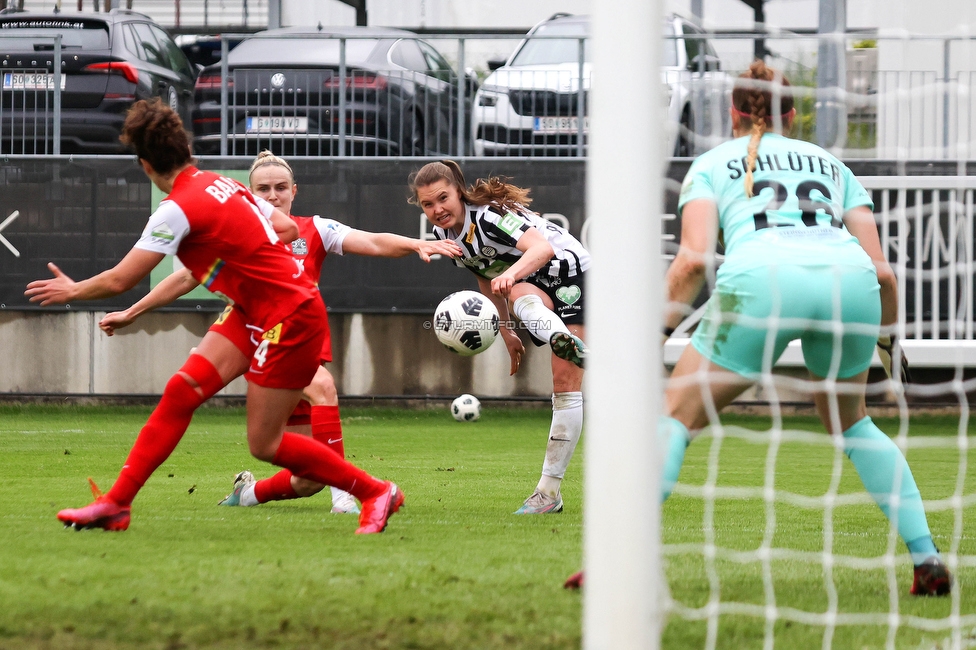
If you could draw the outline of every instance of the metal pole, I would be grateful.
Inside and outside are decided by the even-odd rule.
[[[346,64],[346,40],[343,36],[340,40],[339,92],[339,149],[338,156],[345,156],[346,122],[346,85],[347,81],[346,77],[347,73]]]
[[[818,51],[818,85],[816,107],[816,124],[817,144],[828,149],[835,149],[844,146],[846,139],[846,105],[843,99],[843,92],[846,87],[846,68],[845,64],[846,44],[846,0],[820,0],[818,32],[820,36]]]
[[[467,152],[465,144],[467,139],[465,135],[466,126],[465,119],[467,100],[467,77],[465,71],[465,38],[461,37],[458,41],[458,97],[457,154],[460,157],[465,156]]]
[[[658,340],[662,313],[661,225],[664,167],[661,153],[665,119],[661,83],[632,83],[639,70],[660,70],[662,51],[660,21],[664,13],[664,0],[623,0],[592,3],[593,22],[590,143],[587,167],[587,213],[590,218],[589,241],[593,262],[587,281],[587,327],[590,350],[585,381],[587,442],[584,473],[584,561],[586,579],[583,596],[583,647],[587,650],[659,650],[666,585],[661,564],[660,512],[662,455],[658,450],[657,423],[661,400],[661,352]],[[619,120],[621,105],[644,117],[636,122]],[[633,327],[650,334],[641,338],[622,335]],[[626,215],[627,236],[620,237],[621,215]]]
[[[268,0],[268,28],[271,29],[279,28],[282,26],[281,15],[282,4],[281,0]]]
[[[54,116],[53,131],[53,155],[60,155],[61,151],[61,117],[62,99],[61,88],[62,66],[62,35],[59,34],[54,37],[54,59],[53,66],[54,84],[53,109]]]
[[[577,155],[582,158],[585,154],[585,149],[584,144],[586,129],[585,131],[586,112],[584,78],[585,52],[585,38],[580,38],[578,42],[578,80],[577,103]]]
[[[229,97],[228,88],[229,66],[227,61],[229,50],[229,44],[226,36],[221,35],[221,58],[220,62],[221,76],[221,85],[220,156],[228,156],[228,103]]]
[[[943,157],[948,157],[949,145],[949,129],[950,107],[950,58],[951,42],[948,38],[943,41],[943,85],[944,89],[943,96]]]

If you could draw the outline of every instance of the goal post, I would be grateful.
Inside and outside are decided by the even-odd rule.
[[[660,231],[664,176],[663,83],[654,83],[660,69],[663,4],[660,0],[615,2],[593,3],[593,80],[590,95],[590,140],[587,167],[587,212],[592,221],[589,238],[593,264],[588,274],[587,336],[591,350],[585,381],[587,444],[584,467],[584,560],[586,584],[583,596],[583,647],[589,650],[659,649],[667,590],[661,563],[660,490],[661,468],[656,429],[662,394],[660,328],[663,298],[661,286]]]

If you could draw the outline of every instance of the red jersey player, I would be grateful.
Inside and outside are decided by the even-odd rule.
[[[146,175],[168,198],[152,216],[140,240],[114,268],[77,283],[49,263],[54,278],[29,283],[25,295],[41,306],[109,297],[133,288],[169,253],[175,253],[198,282],[235,305],[258,343],[247,371],[247,436],[251,454],[305,478],[346,489],[363,502],[358,534],[383,532],[389,519],[405,501],[397,485],[372,477],[315,440],[282,430],[300,398],[302,389],[314,377],[324,338],[325,309],[315,288],[278,237],[281,233],[289,242],[297,236],[297,228],[283,213],[253,196],[243,185],[214,173],[201,171],[192,166],[189,138],[176,112],[158,100],[134,103],[123,126],[122,141],[133,146]],[[59,511],[58,517],[67,527],[126,530],[130,522],[131,502],[154,470],[173,452],[197,408],[231,380],[244,355],[226,338],[216,334],[209,341],[205,339],[167,384],[160,402],[141,431],[113,487],[104,496],[96,491],[96,500],[86,507]]]
[[[299,236],[288,245],[307,276],[317,283],[324,260],[329,253],[390,257],[402,257],[415,252],[426,262],[433,254],[457,255],[461,252],[454,242],[425,241],[388,233],[374,233],[353,229],[332,219],[292,216],[299,229]],[[334,380],[324,363],[332,361],[331,344],[326,320],[327,335],[320,357],[321,364],[309,385],[304,388],[304,397],[288,421],[286,430],[311,435],[341,456],[344,452],[337,391]],[[221,501],[222,505],[255,505],[269,501],[311,496],[323,489],[324,485],[292,475],[289,471],[283,470],[271,478],[257,482],[248,470],[235,476],[234,491]],[[292,170],[285,160],[265,151],[256,158],[250,170],[249,185],[254,194],[289,215],[297,189]],[[199,285],[186,268],[174,273],[127,310],[107,314],[98,324],[108,334],[130,324],[143,313],[167,304]],[[208,332],[222,334],[246,355],[252,354],[255,345],[247,331],[238,310],[228,307]],[[333,512],[359,512],[355,502],[349,494],[332,486]]]

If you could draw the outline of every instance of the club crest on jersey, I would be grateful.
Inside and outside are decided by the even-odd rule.
[[[497,250],[493,247],[489,246],[485,246],[480,251],[482,255],[488,258],[495,258],[498,254]]]
[[[307,240],[304,238],[297,238],[292,242],[291,247],[292,253],[295,255],[299,255],[304,256],[308,254],[308,249]]]

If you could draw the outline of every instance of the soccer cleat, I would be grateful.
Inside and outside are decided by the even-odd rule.
[[[559,493],[555,498],[536,490],[514,514],[537,514],[558,513],[563,511],[563,502]]]
[[[911,595],[924,596],[947,596],[951,591],[953,580],[949,571],[939,557],[932,556],[919,565],[914,567],[914,580],[910,591]]]
[[[331,512],[334,514],[360,514],[360,510],[353,496],[345,491],[338,490],[333,496],[333,504]]]
[[[562,332],[555,332],[551,337],[549,342],[553,352],[557,357],[570,362],[582,369],[584,364],[587,353],[587,349],[582,340],[574,335]]]
[[[383,532],[387,526],[389,518],[401,508],[405,500],[404,495],[397,485],[388,481],[386,490],[380,495],[362,502],[362,511],[360,515],[360,526],[354,534],[369,534]]]
[[[250,471],[245,470],[237,474],[234,481],[232,492],[219,502],[218,505],[227,506],[241,506],[241,496],[245,488],[255,483],[256,479]]]
[[[563,587],[566,589],[580,589],[583,587],[584,579],[584,571],[581,570],[571,575],[564,583]]]
[[[82,508],[76,509],[66,509],[58,512],[57,517],[67,527],[71,527],[77,530],[100,528],[109,531],[123,531],[127,529],[130,523],[131,507],[119,505],[104,495],[98,495],[94,502]]]

